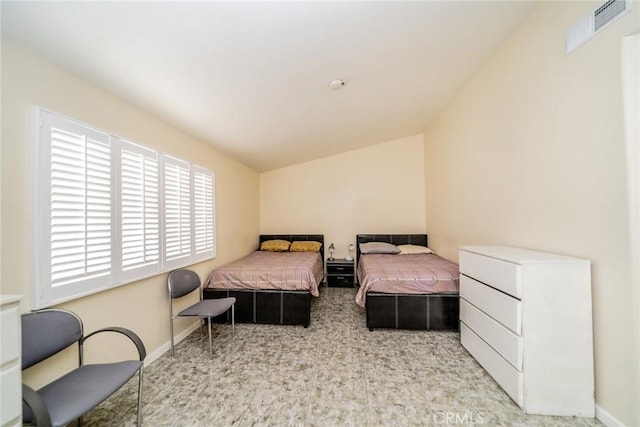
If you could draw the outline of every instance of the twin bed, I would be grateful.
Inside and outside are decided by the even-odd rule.
[[[358,234],[357,239],[357,274],[360,288],[356,297],[356,304],[366,307],[366,322],[370,332],[377,328],[413,329],[426,330],[459,330],[459,270],[456,264],[444,259],[433,253],[409,254],[391,254],[375,253],[363,254],[361,249],[363,244],[378,242],[428,248],[428,238],[426,234]]]
[[[366,308],[366,323],[370,331],[377,328],[416,329],[429,330],[458,329],[459,307],[458,291],[459,279],[458,266],[432,253],[413,254],[416,248],[421,252],[427,251],[427,234],[359,234],[357,238],[357,274],[360,287],[356,296],[356,304]],[[324,235],[260,235],[260,244],[281,240],[298,243],[297,248],[303,248],[303,252],[282,251],[278,252],[259,250],[243,258],[211,272],[204,284],[203,297],[207,299],[230,297],[236,297],[235,321],[246,323],[260,323],[310,326],[311,298],[319,296],[319,287],[324,278]],[[393,245],[414,245],[404,247],[411,254],[398,254],[368,253],[372,242],[381,242]],[[319,242],[319,249],[306,251],[307,242]],[[217,320],[229,321],[227,312]]]
[[[208,299],[236,297],[235,314],[235,321],[242,323],[259,323],[310,326],[311,299],[319,295],[319,286],[324,277],[324,235],[260,235],[260,248],[264,242],[279,240],[290,242],[317,242],[321,245],[317,251],[303,252],[257,250],[246,257],[214,270],[204,283],[203,298]],[[225,313],[217,320],[230,321],[230,313]]]

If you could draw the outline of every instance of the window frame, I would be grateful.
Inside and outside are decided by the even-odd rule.
[[[32,289],[31,306],[36,309],[44,308],[131,283],[216,257],[216,243],[217,236],[215,218],[215,172],[206,168],[81,122],[35,105],[32,109],[35,151],[35,187],[33,203],[35,226],[34,277]],[[107,274],[98,280],[80,280],[54,287],[51,274],[52,252],[52,201],[51,197],[52,127],[56,120],[62,123],[89,133],[95,133],[108,141],[110,149],[110,254],[111,267]],[[123,169],[122,160],[124,151],[132,151],[155,157],[157,172],[157,261],[126,269],[123,257],[123,203]],[[189,200],[190,250],[187,255],[171,260],[165,260],[165,199],[164,191],[165,183],[164,162],[180,162],[189,168]],[[208,174],[212,183],[211,214],[212,223],[204,232],[211,231],[212,249],[196,253],[196,240],[203,238],[196,235],[195,222],[196,211],[195,176],[198,172]],[[147,247],[145,242],[142,251],[147,255]],[[151,194],[150,205],[153,213],[153,198]],[[143,192],[143,199],[148,195]]]

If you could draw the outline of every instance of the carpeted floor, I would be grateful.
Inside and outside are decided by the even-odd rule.
[[[207,338],[202,339],[197,331],[179,344],[174,358],[169,352],[146,368],[143,392],[143,426],[342,426],[437,426],[441,425],[534,426],[601,426],[595,419],[525,415],[462,347],[457,332],[378,330],[371,332],[366,329],[364,312],[354,304],[355,289],[322,287],[320,297],[313,302],[311,325],[307,330],[300,326],[236,325],[236,337],[231,340],[231,325],[214,325],[214,358],[209,359]],[[134,425],[137,381],[133,380],[128,385],[86,416],[84,420],[87,426],[111,426]]]

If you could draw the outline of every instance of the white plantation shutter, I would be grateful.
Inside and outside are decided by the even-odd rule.
[[[213,172],[120,138],[39,108],[34,108],[36,144],[36,194],[34,198],[36,238],[34,296],[31,300],[35,308],[42,308],[191,264],[215,256],[215,176]]]
[[[120,140],[120,238],[121,250],[120,255],[123,279],[141,277],[160,271],[160,241],[159,170],[158,153],[140,146]]]
[[[194,231],[194,261],[209,258],[215,256],[215,233],[214,200],[215,179],[214,175],[211,171],[195,166],[193,168],[193,189],[194,223],[193,227]]]
[[[191,175],[189,163],[164,155],[163,160],[163,186],[164,230],[164,269],[170,269],[182,265],[189,260],[191,253],[192,230],[191,219]]]
[[[44,254],[39,263],[42,275],[37,276],[45,286],[46,292],[37,292],[36,297],[39,301],[56,301],[78,293],[110,286],[112,261],[112,210],[111,145],[107,135],[65,119],[48,114],[42,116],[41,139],[46,145],[44,149],[48,156],[39,163],[43,180],[49,184],[41,192],[44,209],[39,210],[39,229],[45,232],[39,235],[38,247],[44,249]]]

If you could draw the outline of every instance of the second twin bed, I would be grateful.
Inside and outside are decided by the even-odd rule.
[[[458,265],[435,254],[428,247],[428,238],[426,234],[358,234],[357,239],[357,273],[360,287],[356,296],[356,303],[366,309],[366,321],[368,329],[381,328],[432,330],[459,330],[459,274]]]

